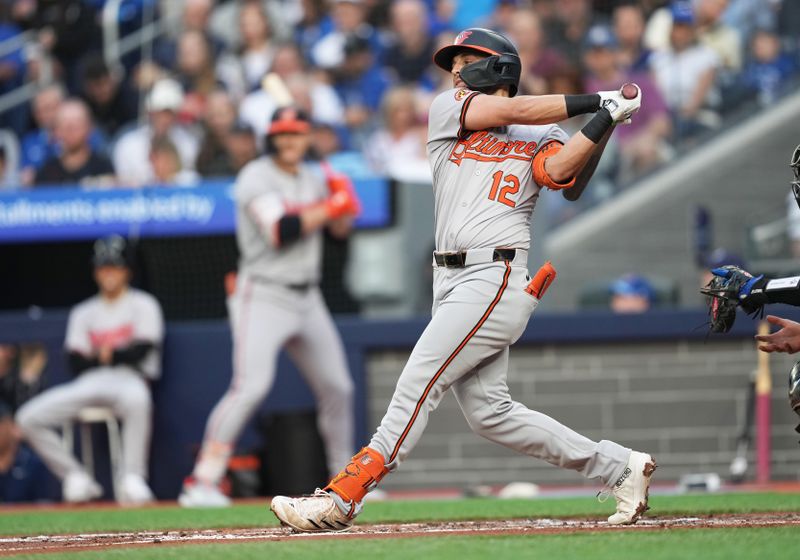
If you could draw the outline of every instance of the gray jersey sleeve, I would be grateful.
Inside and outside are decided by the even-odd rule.
[[[77,352],[89,356],[93,354],[93,350],[89,334],[89,327],[87,323],[86,305],[78,305],[70,312],[68,320],[65,341],[65,349],[69,352]]]
[[[558,125],[554,124],[548,127],[548,129],[542,137],[542,140],[539,145],[539,148],[552,141],[556,141],[564,145],[571,137]]]
[[[474,98],[481,93],[463,89],[451,89],[438,95],[432,103],[429,114],[428,142],[430,143],[463,136],[466,132],[464,121],[468,107]]]
[[[164,322],[161,307],[155,298],[149,294],[142,292],[138,292],[141,296],[137,302],[136,319],[134,326],[134,332],[133,339],[140,341],[151,342],[156,345],[160,345],[164,336]]]
[[[277,245],[276,224],[285,213],[285,206],[282,195],[265,174],[263,165],[259,162],[250,164],[244,168],[237,179],[234,189],[236,201],[243,213],[251,220],[266,241],[272,245]]]

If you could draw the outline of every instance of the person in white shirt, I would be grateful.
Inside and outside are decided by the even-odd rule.
[[[176,147],[180,155],[182,168],[193,171],[199,147],[199,139],[193,132],[178,123],[178,114],[183,103],[183,89],[174,79],[161,79],[154,84],[145,101],[148,118],[147,123],[122,135],[114,146],[112,159],[118,178],[123,185],[137,187],[155,182],[155,175],[149,157],[152,141],[158,137],[168,137]]]

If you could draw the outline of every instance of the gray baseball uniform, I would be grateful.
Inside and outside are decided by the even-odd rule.
[[[160,306],[154,297],[142,291],[130,288],[113,302],[97,295],[76,306],[69,316],[65,345],[65,350],[93,357],[102,346],[110,345],[115,348],[123,348],[134,342],[149,342],[155,346],[136,367],[124,364],[94,367],[85,371],[74,381],[59,385],[28,401],[17,413],[16,419],[25,437],[54,474],[62,479],[69,473],[83,469],[71,453],[65,450],[56,430],[75,417],[82,408],[89,406],[106,406],[112,408],[122,423],[122,447],[124,472],[147,478],[148,449],[151,432],[151,395],[146,379],[157,379],[160,375],[160,348],[164,333],[164,325]]]
[[[540,413],[531,410],[511,399],[506,381],[510,345],[520,337],[539,301],[525,290],[530,279],[526,267],[531,215],[540,189],[532,177],[531,162],[538,149],[552,141],[564,142],[569,137],[557,126],[512,126],[480,131],[464,131],[465,110],[478,93],[456,88],[440,94],[431,105],[429,120],[428,155],[432,169],[435,204],[435,237],[437,252],[466,251],[466,266],[458,268],[435,267],[433,316],[413,350],[400,377],[389,408],[369,446],[383,454],[391,471],[398,467],[420,438],[430,414],[438,405],[445,391],[451,388],[473,432],[523,453],[608,483],[617,480],[625,468],[631,450],[609,441],[594,442]],[[514,259],[493,261],[495,248],[516,248]]]
[[[281,246],[277,224],[286,213],[324,200],[328,195],[324,174],[318,165],[303,164],[295,177],[277,167],[271,157],[262,157],[246,166],[239,174],[234,190],[237,208],[237,237],[241,258],[236,290],[228,300],[233,340],[233,376],[230,388],[213,410],[207,423],[202,453],[194,472],[196,478],[215,485],[223,476],[233,445],[247,421],[268,393],[273,383],[278,354],[284,347],[308,383],[318,403],[318,426],[325,445],[329,469],[333,473],[353,453],[353,383],[348,371],[343,345],[318,287],[322,253],[322,231],[307,235],[286,246]]]

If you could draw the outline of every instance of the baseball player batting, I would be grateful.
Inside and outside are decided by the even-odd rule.
[[[241,256],[236,288],[229,300],[229,311],[233,338],[233,376],[230,387],[209,417],[199,458],[192,474],[185,482],[179,501],[183,507],[211,507],[228,505],[231,501],[219,488],[234,444],[245,424],[268,393],[273,383],[278,354],[283,347],[308,383],[318,403],[318,425],[325,447],[330,473],[334,474],[353,452],[353,383],[348,371],[343,345],[319,289],[322,249],[322,228],[326,227],[336,236],[345,237],[361,207],[349,180],[321,166],[304,162],[310,143],[311,122],[304,112],[285,106],[274,113],[267,135],[267,154],[244,167],[237,178],[234,189],[237,210],[236,235]]]
[[[76,306],[69,315],[65,344],[70,368],[77,378],[48,390],[30,400],[17,411],[16,420],[25,438],[53,473],[63,481],[63,498],[69,502],[84,502],[102,496],[102,489],[70,452],[66,450],[56,430],[77,416],[81,409],[90,406],[109,406],[122,421],[123,470],[118,501],[124,504],[137,505],[152,501],[154,497],[146,482],[152,406],[148,382],[160,376],[160,351],[164,330],[161,309],[156,299],[150,294],[128,287],[130,273],[125,240],[117,235],[95,241],[93,258],[94,274],[100,293]]]
[[[298,531],[333,531],[349,529],[361,509],[366,494],[401,464],[420,438],[430,415],[450,388],[473,432],[517,451],[575,471],[589,478],[599,478],[616,497],[616,512],[608,518],[611,524],[634,524],[647,509],[649,480],[657,465],[650,455],[633,451],[611,441],[595,442],[511,399],[506,381],[510,345],[519,338],[539,301],[556,274],[548,262],[531,280],[526,269],[531,214],[541,188],[581,189],[589,178],[615,123],[625,122],[640,106],[640,94],[629,100],[620,92],[570,96],[556,95],[515,97],[522,67],[516,50],[507,38],[490,30],[475,28],[460,32],[454,43],[436,52],[433,62],[452,74],[454,88],[439,94],[430,107],[427,153],[432,170],[435,205],[434,299],[432,319],[422,334],[400,376],[391,404],[371,440],[323,490],[303,498],[275,497],[270,507],[282,523]],[[597,113],[581,132],[570,138],[555,123],[579,113]]]

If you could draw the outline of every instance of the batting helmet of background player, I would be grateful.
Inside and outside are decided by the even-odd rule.
[[[792,169],[794,175],[794,179],[791,183],[792,190],[796,201],[800,208],[800,145],[798,145],[793,152],[790,162],[790,166]]]
[[[291,106],[275,109],[266,136],[266,144],[267,153],[275,153],[275,145],[272,139],[275,135],[282,134],[303,134],[311,132],[311,120],[307,113],[301,110]]]
[[[95,268],[105,266],[116,266],[130,268],[130,258],[127,241],[119,235],[111,235],[95,241],[93,248],[92,264]]]
[[[459,33],[452,45],[445,46],[437,51],[434,56],[434,61],[436,65],[447,71],[452,70],[453,60],[456,55],[466,50],[474,51],[490,56],[464,66],[459,72],[460,77],[471,90],[489,93],[501,86],[506,85],[510,88],[509,92],[511,97],[517,94],[521,71],[521,62],[516,48],[511,41],[501,34],[494,31],[482,28],[470,28]]]

